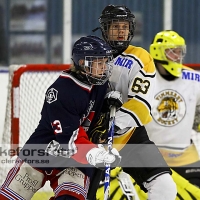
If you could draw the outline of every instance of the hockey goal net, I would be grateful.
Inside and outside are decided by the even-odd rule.
[[[11,65],[9,68],[9,80],[8,93],[6,113],[4,129],[2,141],[2,149],[15,149],[18,147],[22,147],[28,138],[33,132],[37,125],[40,119],[40,112],[42,108],[46,90],[56,79],[62,71],[70,67],[70,65],[64,65],[44,64],[40,65],[34,64],[28,65]],[[200,106],[196,110],[196,114],[194,123],[194,127],[195,131],[192,136],[195,142],[199,147],[199,153],[200,151],[200,133],[196,133],[200,131]],[[49,195],[52,195],[50,187],[49,188],[48,183],[43,189],[36,193],[36,196],[32,199],[43,199],[41,200],[49,199]],[[0,185],[2,184],[8,171],[13,165],[14,163],[7,161],[2,165],[1,163],[0,170]],[[200,70],[200,64],[188,64],[186,65],[197,70]],[[8,157],[5,158],[5,153],[0,159],[3,160],[7,159]]]
[[[9,160],[10,156],[13,156],[17,152],[16,149],[23,146],[23,145],[29,137],[34,131],[37,126],[40,119],[40,114],[43,104],[46,90],[58,77],[61,72],[62,71],[69,68],[71,66],[67,64],[60,64],[62,65],[54,64],[28,64],[26,65],[11,65],[9,68],[9,80],[7,101],[6,114],[3,134],[2,139],[2,151],[5,152],[1,157],[1,163],[0,176],[0,185],[2,184],[8,171],[14,164],[14,159]],[[48,194],[51,190],[47,185],[44,189],[45,193],[43,191],[38,193],[34,199],[48,199]]]

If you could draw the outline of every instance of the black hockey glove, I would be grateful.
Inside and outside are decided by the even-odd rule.
[[[106,107],[110,108],[110,106],[115,106],[116,108],[117,109],[121,107],[123,103],[122,98],[122,94],[118,91],[111,91],[107,93],[104,99],[104,103]]]
[[[94,129],[92,131],[91,129],[90,135],[91,135],[90,139],[93,143],[98,144],[103,144],[107,143],[108,136],[109,120],[109,114],[108,112],[106,113],[102,113],[99,118],[99,119],[95,125]]]

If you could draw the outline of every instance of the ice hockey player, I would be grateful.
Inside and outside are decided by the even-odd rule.
[[[151,113],[151,105],[152,105],[155,92],[156,71],[153,59],[149,53],[141,47],[137,47],[130,44],[134,35],[135,27],[135,16],[131,13],[130,9],[123,5],[108,5],[103,10],[99,20],[101,26],[95,30],[100,29],[104,39],[112,48],[114,54],[113,67],[113,72],[110,78],[111,87],[115,92],[113,92],[113,98],[122,99],[123,105],[116,111],[115,126],[114,146],[119,150],[122,157],[121,165],[124,172],[130,174],[143,189],[148,192],[148,200],[174,200],[176,197],[176,186],[171,176],[171,171],[162,156],[155,144],[148,137],[147,132],[144,126],[152,120]],[[99,129],[94,129],[92,139],[95,143],[105,141],[106,135],[106,115],[102,115],[105,116],[98,123]]]
[[[103,146],[98,146],[89,141],[88,133],[92,125],[98,117],[107,88],[109,78],[113,67],[109,64],[112,59],[112,52],[110,46],[101,39],[95,36],[82,37],[76,41],[73,47],[72,54],[73,65],[71,69],[62,72],[58,78],[47,90],[39,124],[19,153],[15,166],[9,172],[6,179],[0,189],[0,200],[10,199],[19,199],[30,200],[32,197],[44,184],[48,179],[55,194],[54,200],[85,200],[93,171],[94,167],[102,167],[106,163],[113,165],[117,165],[120,161],[121,157],[115,148],[110,152],[106,151]]]
[[[150,53],[154,60],[157,72],[157,81],[152,110],[153,121],[146,126],[150,139],[153,140],[158,147],[169,166],[175,170],[179,174],[196,186],[200,187],[200,162],[198,153],[193,141],[191,140],[191,136],[195,113],[195,109],[197,105],[200,105],[200,73],[187,67],[182,64],[186,51],[186,46],[184,38],[180,36],[177,32],[170,30],[166,30],[157,33],[154,38],[152,43],[150,46]]]

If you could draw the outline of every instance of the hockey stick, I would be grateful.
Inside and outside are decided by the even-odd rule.
[[[108,151],[110,152],[112,149],[113,140],[114,130],[115,119],[116,107],[114,106],[112,106],[110,110],[110,114],[109,127],[110,128],[108,134]],[[111,167],[110,164],[106,164],[105,174],[104,189],[104,200],[108,200],[109,196],[110,182],[110,171]]]

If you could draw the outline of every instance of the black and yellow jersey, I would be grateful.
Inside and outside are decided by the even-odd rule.
[[[122,94],[124,104],[122,106],[116,113],[115,124],[121,129],[114,135],[114,144],[126,144],[131,135],[134,131],[134,128],[142,126],[148,123],[152,120],[151,111],[151,102],[153,101],[153,97],[155,85],[155,76],[156,72],[154,63],[152,58],[150,54],[144,49],[140,47],[130,46],[122,53],[116,57],[113,62],[113,70],[112,75],[110,79],[112,89],[121,92]]]

